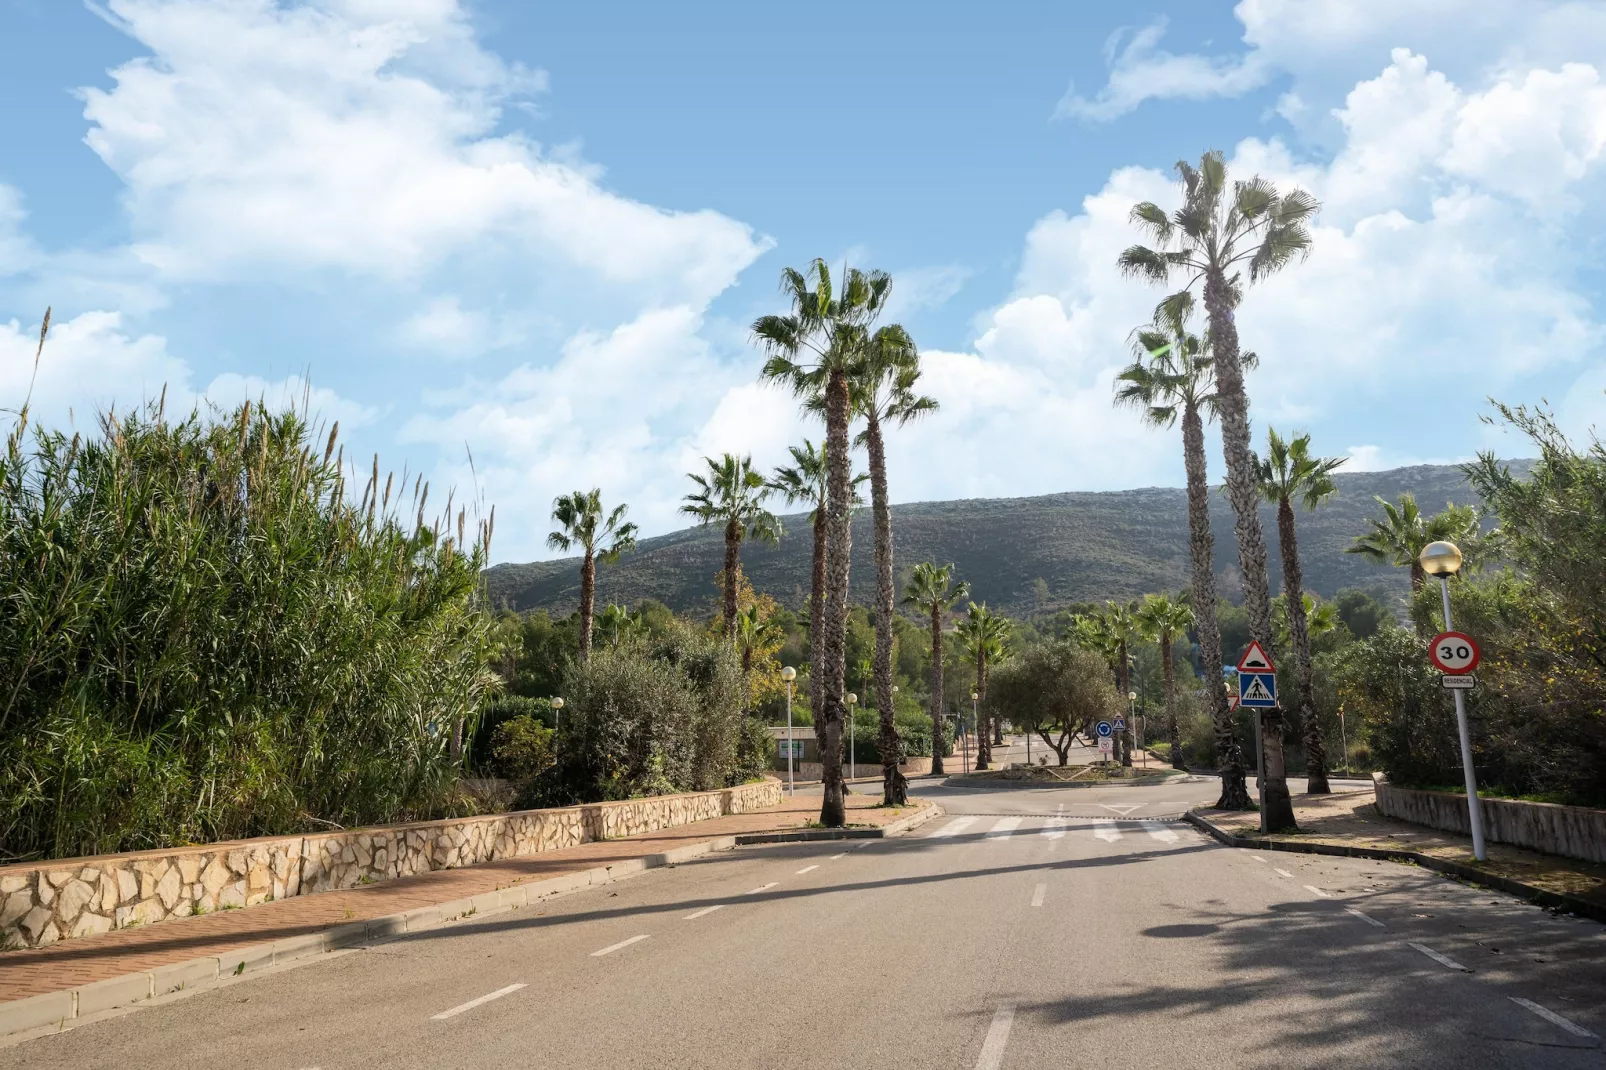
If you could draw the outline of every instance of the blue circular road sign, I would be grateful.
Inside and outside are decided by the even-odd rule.
[[[1096,726],[1096,731],[1099,737],[1106,738],[1112,736],[1112,727],[1109,721],[1099,721]]]

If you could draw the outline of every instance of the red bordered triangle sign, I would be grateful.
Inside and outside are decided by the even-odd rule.
[[[1240,672],[1247,672],[1254,673],[1275,671],[1275,666],[1267,653],[1258,641],[1252,641],[1249,647],[1244,653],[1237,666]]]

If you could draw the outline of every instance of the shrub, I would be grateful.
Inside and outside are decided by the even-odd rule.
[[[491,748],[493,759],[493,771],[500,777],[520,784],[527,783],[554,763],[553,737],[554,732],[529,715],[519,715],[501,722],[492,733]]]
[[[493,737],[499,726],[515,718],[528,718],[551,730],[556,724],[555,713],[548,698],[536,698],[514,694],[510,695],[498,695],[487,700],[480,708],[468,748],[469,761],[474,768],[497,776]]]

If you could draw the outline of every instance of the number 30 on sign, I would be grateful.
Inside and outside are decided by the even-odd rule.
[[[1430,658],[1435,666],[1446,674],[1457,675],[1471,673],[1480,661],[1481,653],[1475,641],[1463,633],[1451,631],[1438,634],[1430,643]]]

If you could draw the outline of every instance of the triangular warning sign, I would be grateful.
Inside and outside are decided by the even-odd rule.
[[[1238,669],[1242,672],[1273,672],[1275,667],[1269,656],[1257,640],[1252,642],[1238,663]]]
[[[1243,691],[1241,698],[1243,704],[1250,705],[1272,704],[1275,700],[1266,686],[1262,677],[1258,675],[1247,676],[1249,682]]]

